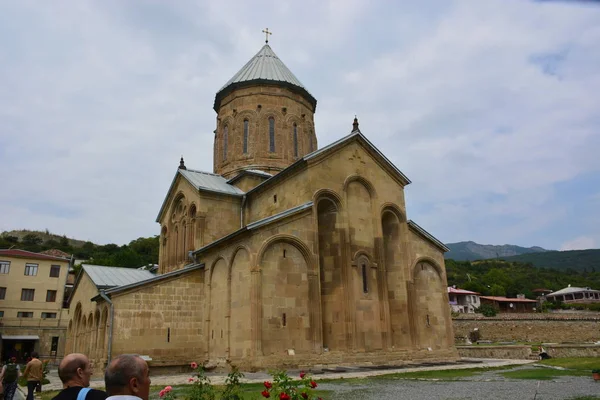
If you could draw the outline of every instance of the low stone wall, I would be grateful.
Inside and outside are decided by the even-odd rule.
[[[463,314],[453,319],[455,342],[459,344],[463,343],[470,332],[476,328],[480,331],[482,340],[562,343],[594,343],[600,341],[600,314],[596,313],[566,314],[553,313],[549,314],[533,313],[535,314],[500,314],[495,317],[484,317],[480,314]]]
[[[504,359],[529,359],[533,354],[531,350],[531,346],[526,346],[522,345],[516,346],[494,346],[475,345],[471,346],[457,346],[457,349],[461,358],[481,358]]]
[[[469,346],[457,346],[457,350],[462,358],[486,358],[509,359],[528,359],[537,358],[539,352],[531,350],[531,346],[525,345],[500,345],[496,346],[482,345],[471,345]],[[600,345],[544,345],[544,349],[552,358],[581,357],[600,357]]]

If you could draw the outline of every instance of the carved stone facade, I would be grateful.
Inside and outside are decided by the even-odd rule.
[[[152,367],[180,366],[194,360],[225,365],[227,360],[245,369],[359,363],[400,363],[426,359],[444,360],[457,358],[448,304],[447,283],[443,254],[446,247],[406,217],[404,189],[410,182],[360,131],[356,120],[352,134],[318,151],[313,119],[316,102],[293,76],[279,85],[263,77],[244,82],[236,81],[220,91],[214,104],[218,114],[213,174],[188,169],[181,163],[156,220],[162,228],[158,277],[150,281],[106,291],[115,308],[113,354],[132,351],[152,357]],[[101,308],[107,301],[97,295],[95,300]]]

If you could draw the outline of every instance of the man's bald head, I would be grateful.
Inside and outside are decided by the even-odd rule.
[[[144,400],[148,400],[150,383],[149,372],[148,366],[145,360],[136,355],[126,354],[113,359],[106,369],[105,374],[105,384],[106,390],[109,396],[120,395],[127,395],[136,396]]]
[[[89,360],[86,355],[79,353],[72,353],[63,358],[59,366],[58,373],[60,378],[64,385],[69,386],[81,386],[85,387],[89,386],[89,379],[91,375],[91,368]]]

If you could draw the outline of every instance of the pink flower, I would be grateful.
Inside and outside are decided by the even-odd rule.
[[[172,386],[166,386],[164,389],[165,393],[167,393],[171,391],[172,390]]]
[[[194,369],[198,368],[198,364],[196,362],[192,362],[190,365],[191,368]]]
[[[165,393],[164,389],[159,392],[159,397],[162,397],[160,398],[164,397]]]
[[[192,382],[195,380],[193,379],[195,378],[191,377],[189,379],[188,377],[188,382]]]

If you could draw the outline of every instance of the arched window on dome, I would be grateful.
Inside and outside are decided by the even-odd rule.
[[[276,152],[275,151],[275,121],[273,117],[269,117],[269,151],[272,153]]]
[[[246,119],[243,122],[243,153],[246,154],[248,153],[248,147],[249,127],[249,121],[250,120]]]
[[[225,125],[223,131],[223,160],[227,160],[228,144],[228,127],[229,126]]]
[[[293,125],[293,143],[294,153],[294,157],[298,157],[298,142],[297,125],[295,122]]]

